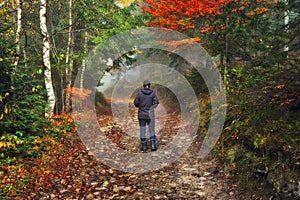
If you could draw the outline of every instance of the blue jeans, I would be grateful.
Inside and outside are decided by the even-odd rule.
[[[143,140],[147,139],[146,138],[146,125],[148,125],[150,135],[150,139],[155,139],[155,123],[154,119],[139,119],[140,133],[140,138]]]

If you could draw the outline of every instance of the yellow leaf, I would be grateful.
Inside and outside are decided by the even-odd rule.
[[[25,143],[21,140],[19,140],[17,141],[16,142],[17,145]]]
[[[0,141],[0,150],[3,146],[5,148],[6,147],[10,147],[15,148],[15,145],[11,144],[13,143],[2,141]]]
[[[4,142],[0,142],[0,150],[2,147],[6,147],[6,144],[8,143]]]
[[[40,138],[36,138],[33,140],[33,144],[38,144],[42,143],[42,140]]]
[[[117,0],[113,3],[116,3],[114,4],[121,8],[125,8],[131,5],[134,1],[135,0]]]
[[[8,108],[6,105],[4,108],[4,113],[7,114],[9,109]]]
[[[137,54],[141,54],[143,52],[140,50],[136,49],[132,50]]]
[[[2,113],[0,116],[0,120],[2,120],[4,116]]]

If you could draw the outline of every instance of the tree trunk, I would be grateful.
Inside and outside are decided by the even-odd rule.
[[[284,13],[284,23],[286,31],[285,29],[285,31],[289,32],[288,31],[289,27],[289,13],[290,12],[286,11]],[[289,47],[287,43],[284,47],[284,51],[287,52],[289,51]],[[286,7],[288,7],[288,1],[285,1]]]
[[[74,42],[72,31],[72,0],[69,0],[69,27],[68,42],[66,56],[66,88],[70,88],[71,86],[73,66],[73,56],[72,58],[73,50],[73,40]],[[71,110],[71,95],[70,93],[66,93],[65,106],[65,111],[68,112]]]
[[[83,89],[84,80],[84,76],[86,65],[86,61],[85,57],[82,61],[82,65],[80,73],[80,89]],[[87,45],[88,37],[88,33],[89,32],[85,31],[84,40],[84,53],[86,56],[87,52]]]
[[[26,48],[27,46],[27,38],[26,31],[24,35],[25,39],[25,44],[23,48],[23,59],[24,57],[23,61],[24,59],[24,65],[26,69],[28,66],[28,62],[27,64],[28,60]]]
[[[17,26],[15,42],[16,44],[15,54],[15,58],[14,65],[17,66],[19,61],[20,55],[20,37],[22,30],[22,2],[23,4],[22,0],[18,0],[16,1],[17,5]]]
[[[46,24],[47,21],[46,16],[46,11],[47,1],[45,0],[40,0],[40,25],[41,33],[43,37],[43,58],[44,70],[45,84],[47,92],[49,110],[46,111],[45,114],[46,117],[50,117],[54,114],[55,100],[55,95],[53,85],[51,72],[50,53],[50,47],[49,36]]]

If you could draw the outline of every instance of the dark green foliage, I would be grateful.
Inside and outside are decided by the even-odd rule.
[[[15,156],[21,155],[24,156],[34,156],[38,153],[30,149],[35,145],[33,141],[36,141],[37,138],[49,132],[51,123],[50,120],[44,117],[47,104],[45,96],[45,90],[43,84],[42,69],[32,67],[32,68],[20,66],[15,66],[11,64],[14,59],[10,52],[12,52],[8,42],[1,38],[0,41],[0,57],[1,59],[0,64],[1,68],[0,75],[1,82],[0,87],[0,155],[1,162],[12,162]]]
[[[11,66],[12,72],[14,75],[10,85],[11,89],[8,90],[9,96],[7,96],[3,105],[4,109],[0,111],[4,118],[0,122],[0,126],[1,136],[0,140],[1,144],[0,152],[4,158],[13,157],[19,154],[25,154],[22,156],[34,156],[39,153],[30,150],[34,144],[33,141],[45,134],[48,134],[51,127],[50,119],[44,117],[47,104],[45,97],[45,90],[41,78],[38,78],[38,74],[40,70],[34,71],[29,68]]]
[[[204,45],[208,48],[211,55],[220,55],[221,64],[226,65],[234,63],[237,59],[242,61],[249,66],[254,66],[271,67],[275,64],[285,62],[287,53],[283,50],[288,41],[296,37],[291,35],[291,32],[287,32],[287,27],[284,23],[284,11],[285,7],[280,4],[274,4],[270,5],[266,4],[252,3],[243,9],[238,9],[242,6],[235,2],[233,2],[222,8],[222,14],[215,17],[212,23],[216,30],[212,32],[208,32],[202,35],[206,42]],[[262,8],[269,10],[267,12],[254,14],[253,10]],[[225,29],[219,29],[220,26],[225,26]]]
[[[198,71],[194,68],[192,68],[187,75],[187,78],[189,82],[193,88],[193,89],[198,97],[202,96],[203,98],[203,94],[208,94],[208,90],[204,80],[203,79],[203,78]]]
[[[10,66],[13,70],[10,72],[14,74],[10,87],[9,95],[6,99],[6,106],[9,110],[5,115],[2,121],[1,126],[1,132],[5,134],[13,134],[18,131],[29,134],[41,134],[44,128],[48,127],[46,126],[48,120],[44,119],[44,115],[47,104],[45,98],[45,90],[43,86],[43,80],[39,78],[37,73],[41,72],[41,70],[32,70],[28,68],[17,66],[19,67]]]
[[[104,94],[102,92],[96,91],[95,96],[95,105],[97,109],[98,107],[98,109],[103,107],[104,106],[108,104],[106,101]]]
[[[299,177],[300,161],[299,147],[300,139],[300,133],[299,112],[296,108],[299,100],[297,100],[300,92],[296,77],[298,76],[295,70],[287,69],[278,70],[278,68],[273,68],[273,75],[263,70],[258,71],[248,71],[248,76],[252,79],[245,79],[243,86],[237,91],[230,93],[228,97],[229,106],[225,128],[216,151],[224,163],[227,173],[233,176],[240,185],[247,189],[246,193],[250,197],[255,194],[258,197],[268,198],[272,197],[288,199],[293,199],[297,190],[297,177]],[[265,79],[264,81],[258,81],[254,84],[249,82],[247,86],[247,81],[258,80]]]

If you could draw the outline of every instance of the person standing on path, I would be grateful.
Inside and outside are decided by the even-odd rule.
[[[159,103],[157,96],[154,91],[150,89],[150,85],[151,85],[149,80],[145,80],[143,83],[143,88],[137,94],[135,98],[133,103],[138,109],[138,117],[140,129],[141,149],[144,153],[147,149],[146,127],[146,125],[148,125],[150,136],[151,147],[151,151],[156,151],[157,147],[156,144],[155,125],[155,121],[154,110],[157,106]]]

